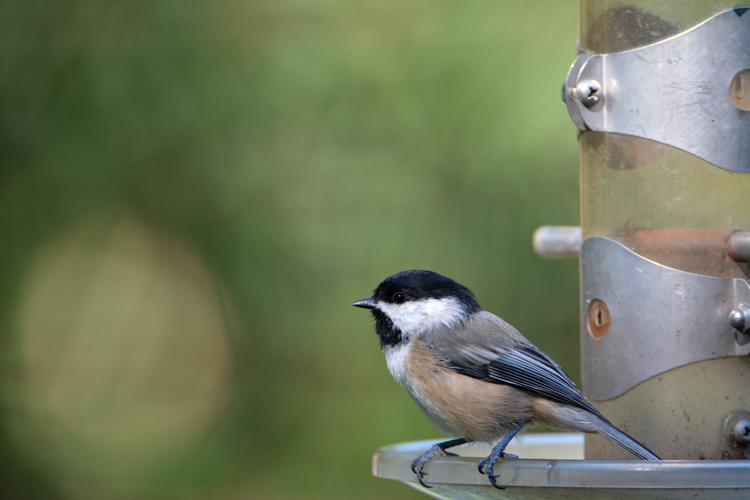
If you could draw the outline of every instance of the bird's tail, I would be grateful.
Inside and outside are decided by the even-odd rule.
[[[605,419],[601,418],[594,418],[592,423],[597,432],[601,434],[612,442],[620,446],[640,458],[646,460],[660,460],[659,457],[643,445],[624,432],[618,429]]]

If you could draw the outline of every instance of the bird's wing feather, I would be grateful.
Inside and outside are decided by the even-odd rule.
[[[568,375],[548,356],[530,343],[513,327],[496,316],[484,311],[456,328],[443,330],[430,335],[430,346],[452,371],[490,383],[506,384],[539,396],[586,410],[600,416],[599,412],[585,399]]]

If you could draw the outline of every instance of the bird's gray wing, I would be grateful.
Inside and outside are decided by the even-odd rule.
[[[494,315],[485,312],[456,328],[444,330],[431,335],[428,344],[450,369],[460,374],[491,383],[506,384],[539,396],[586,410],[600,416],[599,412],[585,399],[568,375],[548,356],[530,343],[510,325]]]

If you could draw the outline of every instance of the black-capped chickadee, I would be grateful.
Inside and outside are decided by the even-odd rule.
[[[539,423],[553,428],[599,433],[642,459],[659,460],[658,456],[614,426],[588,402],[562,368],[502,319],[482,309],[469,289],[450,279],[431,271],[413,270],[391,275],[376,288],[372,297],[355,302],[353,306],[370,309],[375,319],[375,327],[385,354],[388,367],[394,378],[405,388],[424,415],[444,434],[456,438],[435,445],[414,460],[411,466],[419,482],[424,486],[424,466],[432,457],[449,454],[446,449],[470,442],[496,443],[489,456],[479,462],[479,471],[488,475],[491,484],[499,488],[493,468],[501,457],[518,458],[504,452],[505,447],[525,425]]]

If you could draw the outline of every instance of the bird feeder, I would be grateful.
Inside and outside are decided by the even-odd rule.
[[[519,440],[521,459],[501,462],[499,482],[508,488],[496,491],[476,470],[477,459],[465,456],[434,459],[427,467],[434,490],[423,490],[439,498],[537,498],[543,488],[545,498],[750,498],[750,382],[750,82],[750,8],[724,1],[644,0],[579,0],[579,52],[563,86],[563,99],[579,131],[580,161],[581,227],[540,227],[534,235],[534,248],[542,257],[580,258],[580,294],[582,390],[592,404],[614,424],[663,457],[663,462],[640,461],[599,435],[556,435],[526,436]],[[414,443],[385,448],[374,457],[374,475],[401,480],[416,487],[408,462],[433,443]]]

